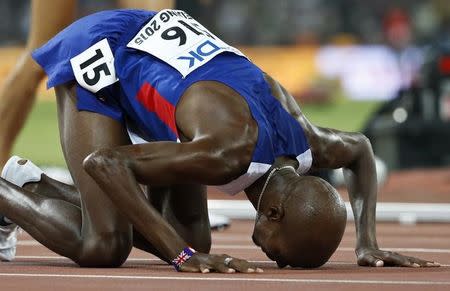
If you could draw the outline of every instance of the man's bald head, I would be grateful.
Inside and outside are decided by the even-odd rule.
[[[346,226],[346,212],[345,205],[338,193],[329,183],[317,177],[307,176],[300,176],[284,173],[270,190],[264,198],[266,200],[255,225],[254,236],[255,243],[259,244],[269,257],[277,262],[280,267],[286,266],[311,268],[323,265],[332,255],[341,241]],[[274,193],[274,191],[281,191],[281,193]]]

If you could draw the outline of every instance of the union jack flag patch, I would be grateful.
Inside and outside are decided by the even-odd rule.
[[[176,270],[179,271],[180,271],[182,265],[194,255],[195,251],[195,250],[189,247],[185,247],[176,258],[172,260],[172,263]]]

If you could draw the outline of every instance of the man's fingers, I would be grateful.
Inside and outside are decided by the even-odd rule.
[[[382,252],[381,256],[386,266],[393,266],[412,267],[420,267],[420,265],[406,257],[393,252]]]
[[[196,253],[197,256],[195,260],[190,260],[181,266],[181,271],[186,272],[196,272],[207,273],[216,271],[222,273],[235,273],[236,271],[245,273],[262,272],[262,269],[256,267],[249,263],[245,260],[235,258],[225,255],[211,255]]]
[[[407,257],[401,255],[394,252],[384,251],[377,251],[379,252],[364,255],[363,258],[367,263],[368,266],[378,267],[391,266],[415,267],[419,267],[421,266]]]
[[[234,273],[237,271],[234,269],[229,267],[222,263],[217,263],[215,267],[215,270],[221,273]]]
[[[230,262],[229,260],[228,266],[242,273],[246,273],[261,272],[262,270],[244,260],[233,258]]]
[[[227,256],[224,260],[225,265],[239,272],[244,273],[251,273],[255,272],[260,273],[264,271],[260,268],[259,268],[245,260],[231,257]]]
[[[397,266],[417,268],[422,267],[438,267],[441,265],[439,263],[423,260],[415,257],[405,256],[395,252],[387,251],[376,249],[361,249],[356,251],[357,257],[358,265],[363,266],[372,266],[376,267],[391,266]]]
[[[210,267],[206,265],[202,264],[200,264],[199,268],[201,273],[209,273],[210,271]]]
[[[214,267],[215,271],[217,271],[221,273],[234,273],[237,271],[235,270],[229,266],[228,261],[232,259],[231,258],[226,256],[227,255],[221,255],[223,256],[218,256],[216,260],[215,259]]]
[[[438,267],[439,265],[440,264],[419,259],[414,257],[404,256],[400,254],[393,252],[384,252],[382,253],[377,255],[378,259],[382,262],[384,266],[393,266],[410,267],[414,268],[425,267]]]
[[[364,255],[364,256],[358,259],[358,265],[363,266],[382,267],[384,266],[384,261],[378,258],[371,255]]]
[[[428,261],[413,257],[406,256],[410,261],[415,263],[417,264],[421,267],[439,267],[440,265],[439,263]]]
[[[423,267],[427,267],[430,262],[413,257],[405,256],[402,255],[397,253],[388,253],[385,260],[388,264],[389,265],[395,266],[410,267],[416,268]]]

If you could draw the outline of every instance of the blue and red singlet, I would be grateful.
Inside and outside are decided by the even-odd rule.
[[[258,137],[251,162],[246,173],[227,185],[217,186],[223,191],[230,194],[235,194],[243,190],[268,171],[277,156],[295,156],[299,163],[298,173],[302,174],[308,171],[312,163],[311,152],[303,130],[298,122],[284,109],[279,101],[273,96],[261,70],[234,48],[229,46],[214,35],[184,12],[177,10],[164,10],[158,13],[150,11],[136,10],[112,10],[93,14],[76,21],[58,34],[42,47],[33,52],[33,57],[44,69],[49,77],[48,88],[76,80],[78,109],[102,114],[122,122],[127,128],[133,143],[157,141],[168,141],[179,142],[174,110],[183,93],[193,84],[199,81],[215,81],[225,84],[240,94],[247,102],[253,117],[258,125]]]

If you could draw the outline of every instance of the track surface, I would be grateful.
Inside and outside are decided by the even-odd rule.
[[[0,290],[168,290],[276,290],[361,290],[366,289],[399,290],[450,290],[450,224],[421,224],[415,225],[377,224],[378,244],[383,248],[438,262],[443,265],[439,268],[414,269],[410,268],[379,268],[357,267],[354,253],[355,236],[353,223],[348,225],[341,245],[327,264],[320,268],[309,270],[288,268],[281,270],[251,243],[252,221],[233,221],[232,226],[225,231],[213,233],[213,253],[224,253],[253,261],[265,270],[263,274],[200,274],[178,273],[154,256],[135,250],[123,267],[115,269],[85,269],[77,267],[74,263],[49,251],[26,234],[21,234],[16,260],[9,263],[0,263]],[[432,170],[416,170],[392,173],[385,186],[381,189],[378,201],[393,202],[450,203],[450,167]],[[231,197],[219,194],[215,188],[210,188],[207,195],[211,199],[230,199]],[[232,199],[245,199],[244,195],[240,194]],[[345,190],[341,189],[340,193],[348,200]]]
[[[300,290],[304,288],[319,290],[348,290],[352,288],[360,289],[381,287],[385,290],[407,289],[412,290],[450,290],[450,224],[422,224],[416,225],[378,224],[379,243],[383,248],[395,250],[406,254],[440,262],[443,266],[439,268],[414,269],[410,268],[369,268],[356,266],[354,252],[354,226],[349,224],[340,247],[328,263],[321,268],[308,270],[287,268],[281,270],[262,253],[251,241],[252,221],[233,221],[232,226],[223,232],[213,232],[213,253],[223,253],[244,258],[255,262],[266,271],[261,274],[237,274],[227,275],[214,273],[202,274],[177,273],[169,266],[152,256],[137,250],[133,251],[130,257],[123,267],[114,269],[80,268],[70,261],[53,253],[25,234],[21,234],[16,260],[8,263],[0,263],[0,290],[212,290],[279,290]]]

